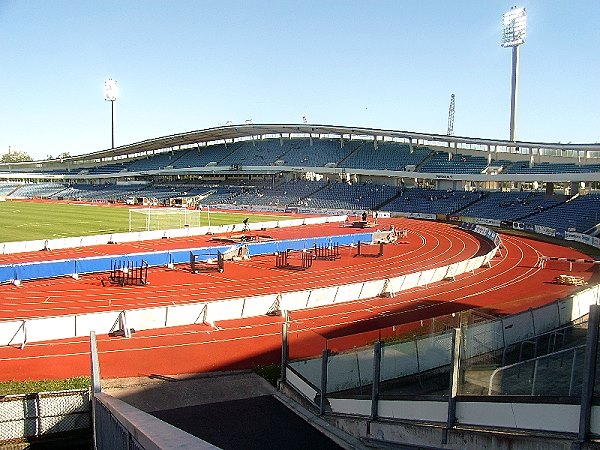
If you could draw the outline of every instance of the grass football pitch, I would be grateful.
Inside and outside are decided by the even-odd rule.
[[[0,202],[0,242],[7,242],[62,238],[66,237],[129,232],[129,207],[110,205],[76,204],[41,202],[13,201]],[[272,215],[261,215],[244,212],[239,213],[204,211],[194,211],[200,226],[213,225],[240,224],[246,217],[250,217],[250,223],[273,220],[289,219],[289,217]],[[132,231],[144,231],[146,222],[144,217],[134,219],[132,215]],[[182,221],[178,218],[176,222],[172,228],[178,228]],[[162,218],[164,226],[166,219]]]

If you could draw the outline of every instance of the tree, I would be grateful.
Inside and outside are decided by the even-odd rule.
[[[12,151],[9,149],[8,153],[4,154],[0,157],[0,162],[6,163],[21,162],[29,162],[34,160],[26,153],[21,151]]]
[[[69,152],[64,152],[55,157],[49,154],[46,155],[46,160],[60,160],[62,163],[63,159],[66,159],[71,157],[71,156]]]

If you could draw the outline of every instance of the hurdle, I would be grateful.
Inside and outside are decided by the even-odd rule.
[[[319,246],[318,247],[316,243],[313,248],[314,260],[327,260],[332,261],[341,258],[340,250],[339,247],[339,243],[327,245]]]
[[[224,271],[224,259],[223,254],[218,250],[216,254],[216,259],[210,258],[204,261],[198,259],[200,255],[195,254],[190,251],[189,254],[189,265],[191,273],[195,274],[200,272],[211,271],[211,270],[220,272],[220,273]]]
[[[583,259],[573,258],[559,257],[539,256],[535,266],[543,269],[547,268],[548,262],[551,261],[556,261],[566,263],[568,263],[569,271],[572,272],[574,263],[583,264],[591,264],[596,271],[600,265],[600,261],[593,259]]]
[[[137,285],[139,286],[148,284],[148,263],[144,260],[141,261],[139,266],[132,261],[123,261],[113,260],[111,263],[111,268],[109,276],[109,283],[122,286],[133,285]]]
[[[313,251],[288,249],[284,251],[275,253],[276,259],[276,267],[278,268],[292,270],[306,270],[312,266],[314,258]]]
[[[357,250],[357,252],[355,256],[372,257],[379,257],[383,256],[384,252],[384,242],[380,242],[378,243],[379,249],[377,253],[365,253],[362,248],[366,245],[378,245],[376,244],[369,244],[361,243],[361,241],[358,241]]]

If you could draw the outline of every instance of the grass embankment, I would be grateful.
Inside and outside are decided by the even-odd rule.
[[[4,382],[0,383],[0,396],[20,394],[24,394],[79,389],[87,389],[90,385],[90,377],[77,377],[63,380],[48,380],[14,381]]]

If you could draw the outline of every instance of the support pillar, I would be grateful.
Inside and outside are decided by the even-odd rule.
[[[598,328],[600,324],[600,305],[591,305],[589,315],[583,374],[583,380],[580,410],[580,415],[578,437],[578,442],[574,443],[573,447],[578,449],[582,448],[583,443],[587,441],[590,429],[590,420],[595,377],[597,353],[598,349]]]
[[[286,381],[286,369],[288,358],[288,323],[284,322],[282,326],[282,350],[281,369],[280,378],[278,384]]]
[[[382,341],[377,341],[374,346],[373,371],[372,393],[371,398],[371,412],[370,419],[374,421],[377,417],[379,393],[380,377],[381,357]]]
[[[319,406],[319,415],[323,415],[325,408],[325,402],[327,391],[327,375],[328,357],[329,353],[328,349],[324,349],[322,353],[321,376],[321,392]]]
[[[455,328],[452,337],[452,359],[451,364],[452,368],[449,391],[448,409],[446,426],[443,430],[442,443],[447,444],[448,430],[454,427],[456,420],[456,406],[460,383],[460,365],[462,349],[462,328]]]

